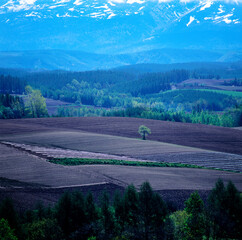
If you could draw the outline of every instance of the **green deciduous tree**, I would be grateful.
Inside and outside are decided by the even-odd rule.
[[[3,219],[1,219],[0,222],[0,239],[3,240],[17,240],[17,238],[14,234],[14,232],[10,227],[7,220]]]
[[[185,225],[188,217],[188,213],[184,210],[183,211],[179,210],[181,211],[177,211],[171,214],[169,217],[172,221],[174,226],[174,237],[176,240],[185,239]]]
[[[37,118],[42,117],[47,117],[48,115],[45,98],[42,95],[40,91],[41,90],[34,90],[30,87],[32,86],[26,86],[25,91],[27,95],[26,100],[26,108],[30,116],[34,118],[37,117]]]
[[[141,135],[143,140],[146,140],[146,136],[150,134],[151,134],[151,130],[147,127],[143,125],[140,126],[138,131],[140,135]]]
[[[27,224],[25,227],[25,228],[27,232],[27,240],[58,240],[63,239],[62,233],[60,228],[57,223],[56,220],[48,219],[43,219]]]

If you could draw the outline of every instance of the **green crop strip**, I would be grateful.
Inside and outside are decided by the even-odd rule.
[[[188,164],[176,163],[157,162],[139,161],[113,160],[115,159],[96,159],[78,158],[57,158],[53,159],[50,159],[49,162],[56,164],[64,165],[68,166],[85,165],[94,165],[98,164],[111,165],[118,165],[133,166],[137,166],[156,167],[174,167],[193,168],[203,168],[205,167]]]
[[[49,159],[49,162],[56,164],[68,166],[89,165],[117,165],[130,166],[151,167],[166,167],[183,168],[187,168],[206,169],[215,170],[238,173],[238,171],[227,170],[218,168],[212,168],[194,165],[190,164],[176,163],[160,162],[140,161],[128,161],[124,160],[106,159],[99,159],[79,158],[51,158],[53,159]]]

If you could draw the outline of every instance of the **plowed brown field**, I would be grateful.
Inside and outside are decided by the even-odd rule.
[[[93,153],[111,154],[149,160],[174,162],[178,161],[193,164],[211,164],[215,166],[241,169],[242,141],[242,135],[240,130],[194,124],[175,123],[141,119],[123,118],[47,118],[41,119],[0,120],[0,177],[21,181],[25,183],[51,187],[51,189],[45,188],[28,190],[11,187],[9,191],[0,179],[0,201],[2,196],[15,196],[18,202],[20,195],[23,202],[42,200],[52,199],[52,195],[59,194],[64,191],[57,189],[85,188],[85,191],[97,189],[98,194],[111,183],[111,192],[116,188],[122,188],[132,183],[138,188],[144,181],[148,180],[156,191],[168,191],[181,194],[181,200],[186,196],[182,193],[195,190],[208,191],[212,189],[218,178],[222,178],[225,182],[232,180],[238,189],[242,192],[242,174],[214,170],[179,168],[160,168],[96,165],[74,166],[70,167],[51,164],[44,159],[23,150],[1,144],[4,140],[14,143],[25,144],[35,152],[42,151],[42,155],[50,151],[62,152],[66,150],[75,155],[79,151],[87,151]],[[149,137],[150,142],[136,139],[140,137],[137,132],[138,128],[142,123],[151,129],[152,133]],[[172,197],[177,200],[177,195]],[[57,197],[52,200],[56,201]],[[221,151],[216,152],[210,150]]]
[[[83,131],[104,134],[134,138],[139,138],[138,127],[143,124],[150,128],[152,133],[149,137],[149,140],[158,141],[205,149],[242,155],[242,136],[241,131],[235,129],[197,124],[178,123],[144,119],[130,118],[85,117],[81,118],[57,118],[29,119],[7,120],[0,120],[0,141],[2,136],[8,136],[12,134],[19,134],[59,130]]]

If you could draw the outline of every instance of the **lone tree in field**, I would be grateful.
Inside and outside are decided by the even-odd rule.
[[[151,130],[147,127],[143,125],[140,126],[138,131],[140,135],[141,135],[143,140],[146,140],[146,136],[150,134],[151,134]]]

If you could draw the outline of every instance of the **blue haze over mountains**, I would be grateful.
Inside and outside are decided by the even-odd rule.
[[[124,65],[146,63],[157,63],[162,64],[186,62],[229,62],[242,60],[242,5],[241,1],[219,1],[207,0],[182,2],[178,0],[171,1],[119,0],[102,1],[74,0],[0,0],[0,67],[7,68],[52,69],[79,70],[106,69]]]

